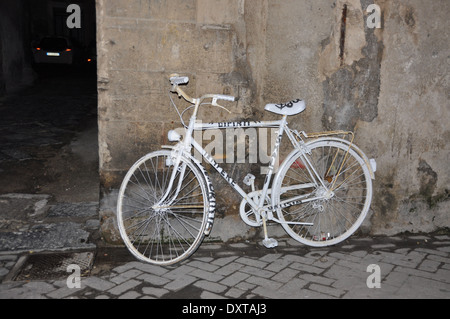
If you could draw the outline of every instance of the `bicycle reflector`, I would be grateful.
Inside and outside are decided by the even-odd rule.
[[[180,141],[181,137],[180,134],[179,134],[175,131],[174,130],[170,130],[168,133],[168,140],[171,142],[175,142]]]

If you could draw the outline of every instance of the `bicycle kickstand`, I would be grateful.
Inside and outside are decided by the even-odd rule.
[[[264,233],[265,238],[262,242],[265,247],[268,248],[274,248],[278,246],[278,242],[277,240],[273,238],[269,238],[267,232],[266,220],[265,216],[262,216]]]

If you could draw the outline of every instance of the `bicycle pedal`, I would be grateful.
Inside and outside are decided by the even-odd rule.
[[[276,239],[272,238],[267,238],[262,241],[263,245],[267,248],[274,248],[278,246],[278,241]]]

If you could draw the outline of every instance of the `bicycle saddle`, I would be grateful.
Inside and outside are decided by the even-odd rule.
[[[268,104],[265,106],[265,110],[281,115],[287,115],[289,116],[298,114],[302,112],[306,109],[306,105],[304,100],[298,99],[285,103],[279,104]]]

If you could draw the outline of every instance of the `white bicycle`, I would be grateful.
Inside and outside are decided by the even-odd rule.
[[[168,133],[168,139],[176,144],[148,154],[137,161],[126,174],[120,189],[117,206],[117,217],[120,233],[128,249],[138,260],[159,265],[170,265],[188,258],[200,245],[204,237],[210,234],[213,224],[216,204],[214,188],[205,168],[192,154],[194,148],[243,198],[240,207],[240,216],[245,223],[254,227],[262,226],[264,230],[264,246],[268,248],[277,247],[277,240],[268,237],[266,222],[270,221],[279,223],[293,239],[310,246],[320,247],[337,244],[350,236],[359,228],[369,209],[372,196],[372,181],[376,167],[375,160],[369,160],[359,148],[353,145],[353,132],[338,131],[308,134],[289,129],[287,121],[288,116],[299,114],[305,109],[305,101],[297,100],[284,104],[267,104],[265,110],[281,115],[283,119],[276,121],[221,123],[197,123],[197,114],[200,106],[207,104],[219,107],[218,100],[235,101],[233,96],[210,94],[197,98],[191,98],[179,86],[189,82],[189,78],[173,75],[169,78],[172,86],[171,91],[192,104],[181,114],[174,104],[186,131],[183,139],[175,130]],[[254,184],[255,177],[248,173],[243,182],[252,188],[250,193],[245,192],[217,162],[193,138],[194,130],[222,129],[231,127],[277,128],[277,137],[262,190],[256,190]],[[283,134],[286,134],[294,149],[279,166],[278,172],[274,175],[274,168]],[[193,110],[188,126],[183,121],[183,113],[188,109]]]

